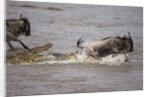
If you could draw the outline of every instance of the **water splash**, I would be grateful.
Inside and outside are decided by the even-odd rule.
[[[38,64],[52,64],[59,63],[63,64],[78,63],[96,63],[101,64],[112,65],[110,66],[116,65],[114,66],[120,65],[128,60],[128,54],[111,54],[107,56],[103,57],[101,57],[97,59],[90,57],[83,53],[82,54],[76,53],[78,54],[70,55],[70,58],[67,59],[57,60],[57,57],[56,60],[50,60],[42,62],[38,62]]]

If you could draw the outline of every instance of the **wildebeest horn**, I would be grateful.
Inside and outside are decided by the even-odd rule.
[[[129,38],[131,35],[129,31],[128,34]]]
[[[130,32],[127,33],[129,34],[124,36],[127,38],[130,38],[131,36]]]

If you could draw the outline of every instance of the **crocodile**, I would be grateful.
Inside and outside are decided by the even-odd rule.
[[[32,48],[27,51],[21,52],[14,55],[8,56],[6,58],[6,63],[13,64],[30,64],[40,61],[46,60],[49,58],[46,56],[39,53],[46,51],[53,46],[51,43],[49,43],[43,46],[40,46]]]

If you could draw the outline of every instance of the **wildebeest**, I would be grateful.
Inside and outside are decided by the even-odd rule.
[[[125,53],[132,52],[134,48],[134,44],[130,33],[128,31],[128,35],[126,35],[122,37],[118,36],[119,37],[109,37],[102,39],[101,40],[92,42],[84,46],[81,45],[82,42],[84,42],[83,37],[79,38],[77,42],[77,47],[84,49],[89,56],[96,57],[96,58],[99,57],[103,57],[110,54],[114,54]]]
[[[17,38],[21,35],[28,36],[30,36],[31,31],[30,28],[30,23],[28,19],[24,17],[23,18],[21,14],[20,16],[20,19],[7,19],[6,22],[6,41],[8,45],[10,48],[11,49],[13,49],[14,48],[11,43],[11,41],[19,42],[25,49],[29,49],[22,41]]]

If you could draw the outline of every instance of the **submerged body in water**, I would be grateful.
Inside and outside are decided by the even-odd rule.
[[[104,57],[110,54],[117,54],[126,53],[133,52],[134,48],[134,45],[133,40],[129,31],[127,36],[126,34],[124,37],[117,36],[119,37],[107,37],[98,41],[94,41],[90,43],[88,43],[84,46],[81,46],[81,43],[84,42],[83,37],[79,38],[76,44],[77,44],[77,47],[83,49],[87,54],[88,55],[94,57]]]

